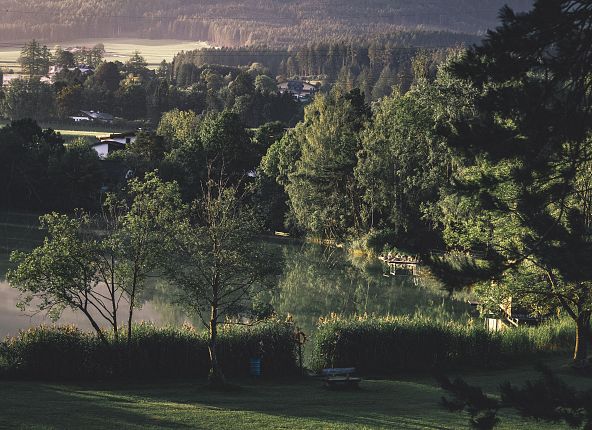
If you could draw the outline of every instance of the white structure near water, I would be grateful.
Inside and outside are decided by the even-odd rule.
[[[111,154],[116,151],[124,149],[126,145],[133,143],[136,139],[136,132],[130,132],[128,133],[118,133],[110,134],[109,136],[99,137],[99,141],[93,144],[92,147],[97,153],[100,159],[105,159]]]

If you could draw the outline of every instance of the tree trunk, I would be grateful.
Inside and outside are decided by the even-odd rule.
[[[89,321],[103,344],[108,346],[109,342],[103,332],[99,326],[88,311],[84,308],[83,307],[79,307],[81,310],[86,316]]]
[[[132,334],[133,316],[133,312],[135,304],[135,290],[134,292],[130,297],[130,301],[129,314],[127,328],[127,343],[128,347],[130,346],[131,342]]]
[[[222,386],[225,382],[224,376],[218,362],[217,353],[217,334],[218,312],[217,305],[213,304],[211,307],[211,314],[209,332],[209,350],[211,366],[210,364],[209,384],[213,386]]]
[[[576,336],[573,360],[576,367],[587,367],[588,346],[590,331],[590,312],[581,312],[576,321]]]
[[[110,286],[111,294],[111,303],[112,307],[113,321],[114,335],[116,342],[119,340],[118,324],[117,315],[117,302],[115,296],[115,260],[114,255],[111,255],[111,288]]]

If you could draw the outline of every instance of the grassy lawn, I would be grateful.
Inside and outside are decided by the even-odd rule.
[[[271,382],[242,380],[237,390],[225,393],[208,391],[201,381],[138,383],[109,383],[63,384],[24,382],[0,382],[0,428],[39,429],[101,429],[106,428],[129,429],[184,429],[193,428],[216,429],[467,429],[466,416],[447,412],[437,405],[442,393],[427,376],[401,378],[396,380],[363,380],[360,390],[345,392],[325,391],[318,380]],[[494,391],[499,383],[505,380],[519,381],[536,376],[529,368],[517,368],[509,371],[476,372],[463,375],[470,381]],[[565,427],[524,420],[513,414],[503,413],[501,429],[556,429]],[[592,385],[592,380],[573,376],[556,362],[554,366],[571,383],[584,387]]]
[[[60,129],[55,132],[59,132],[64,139],[66,143],[70,143],[78,138],[82,138],[93,141],[100,136],[106,136],[112,133],[116,133],[113,131],[98,130],[94,131],[72,130],[62,130]]]

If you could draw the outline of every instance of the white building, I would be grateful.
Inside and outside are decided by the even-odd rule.
[[[114,152],[120,150],[124,149],[126,145],[133,143],[136,139],[136,132],[130,132],[128,133],[114,133],[108,136],[99,137],[99,141],[93,144],[92,147],[98,154],[99,158],[104,159]]]
[[[96,122],[109,123],[113,123],[115,118],[113,115],[103,112],[95,111],[92,110],[88,111],[80,111],[77,115],[68,117],[75,122],[92,121]]]
[[[93,73],[94,73],[94,68],[91,67],[87,65],[82,64],[75,67],[69,67],[68,70],[71,71],[79,70],[83,75],[89,75]],[[49,72],[48,74],[50,77],[63,71],[64,67],[60,65],[53,65],[49,67]]]

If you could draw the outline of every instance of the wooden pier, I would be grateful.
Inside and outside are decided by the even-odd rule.
[[[393,255],[389,254],[385,256],[380,256],[379,259],[389,266],[390,271],[390,275],[397,276],[397,270],[402,271],[406,273],[410,273],[414,276],[418,276],[419,272],[420,260],[416,257],[400,255]]]

